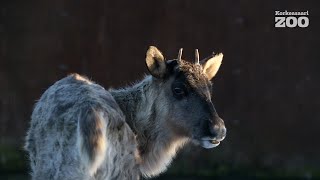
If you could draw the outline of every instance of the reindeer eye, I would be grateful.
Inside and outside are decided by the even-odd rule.
[[[185,96],[186,94],[185,90],[183,88],[175,87],[174,89],[173,87],[173,92],[176,98],[180,98],[179,99]]]
[[[174,90],[175,94],[181,95],[179,94],[184,94],[184,91],[180,88],[174,88]]]

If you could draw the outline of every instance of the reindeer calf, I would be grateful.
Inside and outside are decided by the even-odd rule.
[[[32,180],[63,180],[84,180],[139,179],[140,175],[151,177],[157,175],[165,170],[178,150],[187,142],[192,142],[206,148],[216,147],[225,138],[226,130],[223,120],[218,116],[212,102],[211,89],[212,85],[210,81],[216,74],[222,61],[222,54],[214,55],[201,61],[196,50],[196,63],[190,63],[181,59],[182,49],[180,51],[177,59],[165,61],[163,56],[157,48],[151,46],[147,52],[146,63],[151,76],[147,76],[139,83],[127,88],[116,90],[112,89],[108,91],[99,85],[77,74],[71,75],[57,82],[45,91],[36,105],[32,114],[30,126],[27,134],[25,148],[29,154],[32,172]]]

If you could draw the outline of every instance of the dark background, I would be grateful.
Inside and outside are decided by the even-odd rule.
[[[213,150],[204,150],[199,147],[189,146],[181,153],[162,178],[191,176],[196,177],[302,177],[307,178],[320,177],[320,147],[319,138],[320,117],[319,50],[320,10],[318,1],[301,1],[297,0],[275,1],[223,0],[225,1],[201,0],[128,1],[104,0],[91,1],[87,0],[38,0],[0,0],[0,7],[0,154],[0,174],[26,173],[28,168],[26,155],[22,152],[23,141],[34,103],[51,84],[70,73],[75,72],[86,75],[106,88],[124,86],[142,78],[147,71],[144,60],[146,51],[151,44],[157,46],[168,59],[175,59],[179,48],[184,47],[183,59],[193,60],[194,48],[199,48],[201,57],[205,57],[213,52],[224,52],[224,61],[214,82],[214,103],[220,115],[225,121],[228,131],[227,137],[220,146]],[[274,28],[274,10],[309,11],[310,26],[306,28]]]

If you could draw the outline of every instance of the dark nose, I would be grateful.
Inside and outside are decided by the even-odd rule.
[[[226,130],[224,122],[220,117],[216,116],[212,126],[212,128],[210,128],[210,131],[214,139],[215,137],[215,139],[220,141],[223,140],[226,136],[226,131],[228,130]]]

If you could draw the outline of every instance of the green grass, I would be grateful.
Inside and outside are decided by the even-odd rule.
[[[27,168],[27,160],[25,152],[19,147],[7,145],[0,145],[0,172],[25,172]]]

